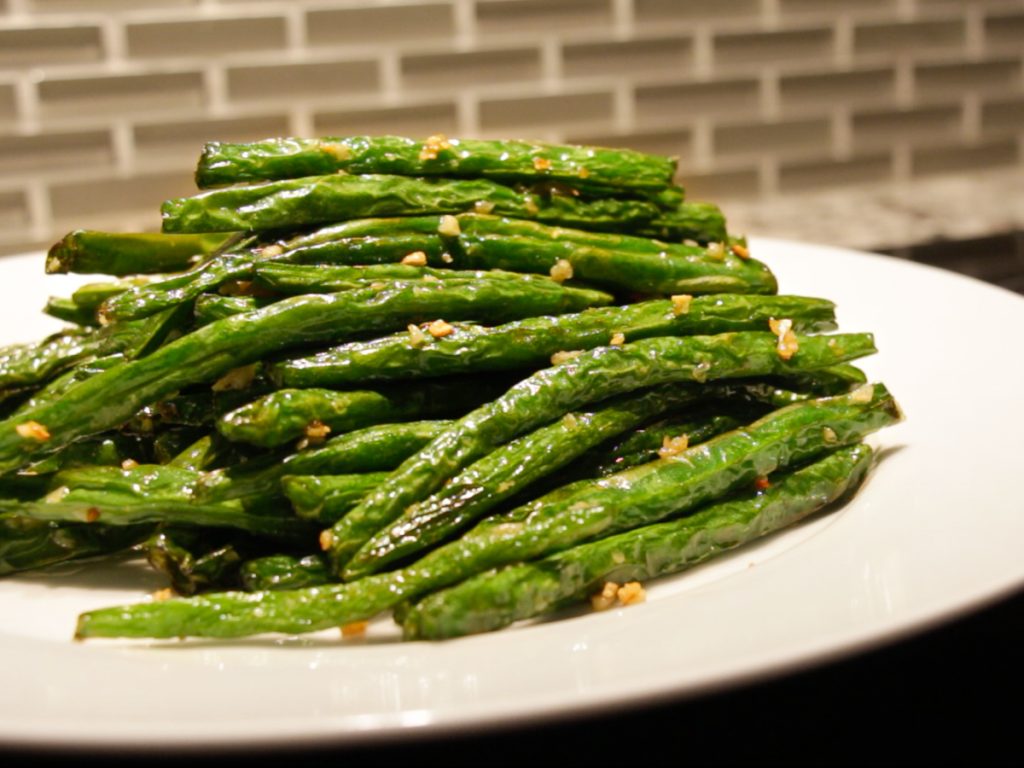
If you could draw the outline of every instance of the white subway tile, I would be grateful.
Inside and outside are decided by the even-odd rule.
[[[484,36],[503,36],[523,34],[548,35],[572,35],[580,32],[611,31],[614,23],[612,3],[608,0],[478,0],[475,4],[475,21],[477,31]]]
[[[611,126],[614,115],[614,96],[609,90],[579,93],[564,93],[541,96],[525,96],[516,98],[484,99],[479,102],[479,123],[481,131],[488,134],[503,133],[514,136],[515,132],[542,127],[571,129],[581,123],[588,124],[602,123]]]
[[[43,26],[35,28],[27,27],[0,29],[0,68],[26,68],[69,63],[99,61],[103,55],[100,31],[96,25],[78,26]]]
[[[902,109],[871,110],[855,113],[852,117],[853,144],[859,150],[880,148],[904,142],[911,136],[916,143],[952,142],[962,138],[963,111],[959,103]]]
[[[972,146],[952,145],[921,148],[913,151],[911,157],[911,173],[915,176],[924,176],[964,172],[974,172],[987,168],[994,169],[1020,163],[1019,149],[1016,141],[1012,139],[998,139],[993,141]]]
[[[625,41],[608,41],[566,44],[563,48],[563,71],[566,77],[616,76],[621,77],[648,75],[658,75],[664,77],[678,77],[693,71],[693,48],[691,38],[683,36],[647,37]]]
[[[859,184],[879,183],[891,178],[892,168],[892,158],[890,153],[880,152],[837,160],[833,158],[822,158],[781,162],[778,169],[778,188],[783,193],[800,192],[812,189]]]
[[[280,49],[286,45],[285,18],[278,16],[241,18],[216,18],[188,21],[167,21],[126,24],[125,29],[128,56],[139,59],[193,57],[214,57],[232,54],[239,51],[254,51]]]
[[[307,38],[310,44],[315,46],[352,45],[370,46],[399,41],[416,41],[452,38],[455,33],[454,9],[450,2],[431,3],[403,3],[366,7],[321,8],[310,10],[306,13]]]
[[[0,139],[0,178],[18,176],[30,177],[45,174],[65,175],[69,172],[80,172],[84,169],[100,170],[112,168],[114,163],[113,147],[110,132],[101,130],[73,132],[53,132],[25,135],[9,135]]]
[[[810,28],[746,32],[722,32],[715,35],[713,41],[713,64],[716,71],[731,71],[739,69],[758,70],[765,67],[797,63],[810,64],[824,68],[833,60],[835,52],[833,29],[824,26]]]
[[[981,130],[984,135],[1024,134],[1024,94],[1007,98],[992,99],[981,103]]]
[[[227,69],[227,93],[230,100],[236,102],[283,102],[304,98],[329,98],[353,94],[367,94],[376,92],[379,85],[379,69],[377,61],[365,59],[286,64],[282,63],[271,63],[249,66],[232,66]]]
[[[642,125],[657,124],[669,121],[685,121],[704,116],[727,117],[755,116],[759,113],[761,87],[758,79],[751,77],[742,78],[636,86],[635,92],[635,114],[637,123]]]
[[[401,63],[401,82],[404,89],[414,93],[418,89],[435,89],[454,93],[467,85],[488,86],[501,83],[537,81],[541,75],[540,52],[537,47],[522,47],[462,52],[414,54],[403,56]]]
[[[100,116],[119,114],[146,114],[154,112],[173,112],[185,108],[200,108],[204,102],[203,83],[200,71],[94,76],[45,79],[38,84],[39,111],[44,118],[65,119],[73,115],[91,114]]]
[[[456,104],[451,100],[437,102],[414,103],[407,106],[389,107],[349,108],[344,110],[318,112],[312,117],[316,135],[344,136],[349,135],[394,135],[423,138],[440,133],[455,136],[458,124]]]

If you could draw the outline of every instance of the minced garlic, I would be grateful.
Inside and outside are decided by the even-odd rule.
[[[266,258],[272,258],[280,255],[284,252],[284,248],[280,245],[274,244],[263,247],[259,251],[260,256]]]
[[[458,219],[453,215],[448,214],[441,216],[438,232],[441,236],[455,237],[461,234],[461,230]]]
[[[441,260],[446,264],[453,264],[454,260],[453,256],[447,252],[443,252],[441,255]]]
[[[424,160],[432,160],[437,158],[440,151],[452,148],[450,142],[444,134],[436,134],[427,138],[419,155],[419,159]]]
[[[172,599],[175,595],[174,591],[168,587],[153,592],[151,596],[154,601],[162,601]]]
[[[319,420],[314,419],[305,426],[304,433],[305,437],[309,444],[317,444],[322,443],[331,432],[331,428]]]
[[[625,338],[624,334],[620,332],[615,332],[610,341],[610,346],[622,346],[625,342]]]
[[[545,171],[550,170],[551,166],[551,160],[541,157],[534,157],[532,162],[535,169],[539,171]]]
[[[712,242],[707,247],[706,252],[708,257],[713,260],[720,261],[724,259],[725,255],[725,250],[724,245],[720,242]]]
[[[873,399],[874,393],[874,385],[866,382],[858,387],[850,393],[850,401],[856,403],[869,403]]]
[[[550,361],[552,365],[559,365],[575,358],[582,354],[582,350],[568,350],[566,351],[559,351],[552,354]]]
[[[826,443],[834,443],[838,442],[838,437],[835,431],[832,428],[825,426],[822,433],[823,439]]]
[[[796,336],[792,329],[793,323],[792,319],[786,318],[779,319],[773,318],[769,318],[769,326],[771,330],[778,338],[777,347],[777,351],[780,357],[784,360],[789,360],[798,352],[798,341]]]
[[[345,624],[340,627],[342,638],[361,637],[366,634],[368,627],[368,621],[358,621]]]
[[[618,589],[616,593],[619,602],[624,606],[632,605],[644,602],[646,598],[646,593],[640,582],[635,581],[628,582]]]
[[[623,606],[628,606],[643,603],[646,599],[646,592],[641,583],[637,581],[631,581],[621,586],[613,582],[606,582],[603,586],[601,592],[591,597],[591,603],[594,611],[601,611],[609,609],[617,603]]]
[[[249,387],[254,379],[258,364],[245,365],[231,370],[212,384],[211,389],[215,392],[241,390]]]
[[[320,150],[324,153],[330,155],[334,158],[342,161],[350,159],[351,155],[351,150],[347,145],[333,142],[320,142]]]
[[[474,212],[480,214],[486,215],[491,213],[494,208],[494,203],[484,200],[479,200],[474,203]]]
[[[570,429],[574,429],[578,427],[578,420],[575,415],[576,414],[570,412],[564,415],[562,419],[563,425]]]
[[[122,469],[127,471],[132,470],[138,468],[139,464],[138,462],[129,458],[122,461],[120,465]]]
[[[415,324],[408,324],[407,329],[410,336],[410,342],[414,347],[422,346],[427,340],[425,335],[421,329]]]
[[[418,266],[426,266],[427,262],[427,257],[425,251],[415,251],[405,255],[400,262],[405,265]]]
[[[730,246],[730,250],[737,256],[742,259],[749,259],[750,257],[749,251],[743,244],[735,243]]]
[[[51,435],[46,427],[37,421],[29,420],[17,425],[15,428],[18,435],[24,438],[44,442],[50,439]]]
[[[684,451],[688,448],[688,436],[685,434],[674,437],[665,436],[661,447],[658,451],[659,458],[665,458],[676,455]]]
[[[600,593],[591,597],[591,602],[592,606],[595,611],[602,611],[611,608],[615,603],[617,595],[619,589],[619,585],[613,582],[606,582],[603,587]]]
[[[679,294],[677,295],[672,295],[671,298],[673,314],[676,315],[688,314],[693,297],[692,295],[684,294]]]
[[[454,332],[454,327],[442,319],[438,319],[429,324],[427,330],[432,337],[437,338],[444,337]]]
[[[573,278],[573,269],[571,263],[565,259],[559,259],[551,268],[549,274],[552,279],[560,283]]]

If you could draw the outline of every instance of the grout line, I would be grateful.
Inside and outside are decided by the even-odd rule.
[[[980,96],[975,93],[966,93],[963,98],[963,104],[961,126],[961,130],[964,140],[970,144],[976,143],[981,138],[981,103]]]
[[[613,29],[616,35],[620,39],[624,39],[632,36],[635,32],[636,21],[635,16],[635,9],[633,0],[612,0],[612,7]]]
[[[29,73],[13,81],[14,90],[15,112],[18,117],[18,122],[23,132],[37,132],[40,127],[38,88],[38,79]]]
[[[845,105],[834,107],[832,119],[833,149],[835,158],[839,160],[849,159],[852,155],[852,121],[849,107]]]
[[[32,239],[38,241],[50,238],[53,230],[53,216],[51,203],[46,185],[40,179],[29,183],[25,188],[25,194],[30,220],[30,230]]]
[[[476,43],[478,36],[474,4],[468,0],[454,0],[453,11],[453,17],[455,32],[455,40],[456,48],[462,50],[472,47]]]
[[[123,119],[116,119],[111,127],[111,136],[115,170],[127,177],[135,167],[136,160],[132,127],[128,121]]]

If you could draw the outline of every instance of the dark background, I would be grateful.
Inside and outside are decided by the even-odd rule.
[[[644,707],[630,706],[598,717],[558,720],[544,725],[483,731],[461,736],[408,740],[396,744],[249,753],[80,753],[0,750],[2,764],[193,766],[244,763],[252,765],[362,767],[393,765],[485,766],[518,765],[656,766],[690,764],[1021,764],[1024,755],[1024,592],[940,627],[871,652],[795,674],[697,698]],[[946,242],[889,250],[893,255],[962,272],[1024,294],[1024,233],[1017,232],[966,241]],[[1021,500],[1005,500],[1020,507]]]

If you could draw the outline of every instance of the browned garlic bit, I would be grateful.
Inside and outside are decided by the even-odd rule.
[[[589,177],[589,170],[585,167],[580,167],[577,172],[577,174],[580,178],[585,179]]]
[[[693,297],[694,296],[686,294],[671,295],[671,297],[673,314],[677,316],[683,314],[688,314]]]
[[[534,157],[532,162],[535,169],[539,171],[543,171],[550,170],[551,166],[551,161],[548,159],[540,157]]]
[[[784,360],[789,360],[798,352],[798,341],[796,335],[792,330],[793,320],[786,318],[779,319],[769,318],[769,326],[771,330],[778,338],[777,349],[779,356]]]
[[[560,283],[573,278],[573,269],[571,263],[565,259],[560,259],[551,267],[549,274],[552,279]]]
[[[591,597],[591,602],[592,606],[595,611],[602,611],[611,608],[615,603],[619,585],[613,582],[606,582],[603,587],[602,591],[598,594]]]
[[[432,322],[431,322],[427,329],[430,335],[436,338],[441,338],[449,335],[454,332],[454,327],[442,319],[438,319]]]
[[[750,257],[749,251],[743,244],[735,243],[730,246],[731,251],[737,256],[742,259],[749,259]]]
[[[615,332],[610,341],[610,346],[622,346],[625,342],[625,338],[624,334],[620,332]]]
[[[47,428],[38,422],[31,420],[19,424],[15,427],[17,434],[23,438],[36,440],[42,442],[49,440],[51,436]]]
[[[99,509],[95,507],[89,507],[85,512],[84,517],[85,521],[89,523],[93,523],[100,519],[101,514]]]
[[[427,257],[425,251],[415,251],[408,254],[402,258],[401,263],[405,265],[418,266],[426,266],[427,262]]]
[[[455,237],[461,234],[461,230],[458,219],[454,216],[449,214],[442,216],[439,224],[438,231],[442,236]]]
[[[249,387],[255,376],[257,368],[257,364],[251,364],[233,369],[212,384],[211,389],[215,392],[241,390]]]
[[[309,444],[317,444],[322,443],[331,432],[331,428],[319,420],[314,420],[306,425],[304,432],[305,438]]]
[[[421,329],[415,324],[408,324],[407,329],[410,336],[410,342],[414,347],[422,346],[427,340],[425,335]]]
[[[440,151],[450,149],[451,145],[447,138],[444,134],[436,134],[427,138],[419,155],[419,159],[424,160],[431,160],[436,159]]]
[[[138,462],[129,458],[122,461],[120,465],[122,469],[127,471],[132,470],[138,468],[139,464]]]
[[[341,634],[343,638],[360,637],[365,636],[368,628],[368,621],[358,621],[340,626]]]
[[[617,603],[623,606],[628,606],[643,603],[646,599],[646,592],[641,583],[637,581],[632,581],[620,586],[614,582],[606,582],[600,593],[591,597],[591,603],[594,611],[601,611],[609,609]]]
[[[661,447],[658,451],[659,458],[665,458],[676,455],[688,449],[688,436],[684,434],[673,437],[665,436]]]
[[[645,601],[646,597],[646,593],[640,582],[635,581],[628,582],[618,589],[616,595],[619,601],[623,606],[627,606],[641,603]]]

